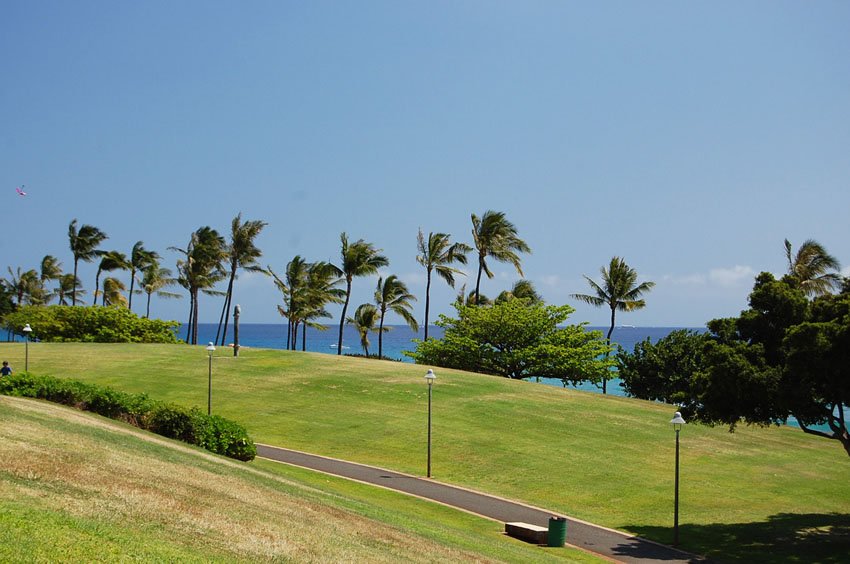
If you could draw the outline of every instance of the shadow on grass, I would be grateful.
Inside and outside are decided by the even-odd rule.
[[[679,532],[681,549],[704,555],[716,562],[731,562],[846,563],[850,560],[850,514],[829,513],[825,514],[779,514],[769,517],[767,521],[737,524],[718,524],[702,525],[680,524]],[[655,539],[661,542],[671,542],[673,537],[672,527],[630,525],[625,528],[636,533],[641,537]]]

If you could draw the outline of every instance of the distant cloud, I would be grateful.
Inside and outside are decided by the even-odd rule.
[[[709,280],[714,283],[722,287],[730,287],[737,286],[743,282],[750,282],[755,275],[754,269],[748,266],[737,265],[730,268],[718,268],[710,270],[709,275]]]
[[[737,265],[732,267],[722,267],[710,269],[708,273],[695,273],[683,275],[665,275],[661,277],[661,282],[677,286],[705,286],[710,285],[725,288],[737,287],[743,284],[751,282],[755,275],[755,270],[748,266]]]

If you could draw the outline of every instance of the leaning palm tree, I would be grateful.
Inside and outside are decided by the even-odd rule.
[[[98,296],[102,294],[100,290],[100,277],[103,272],[112,272],[116,270],[124,270],[128,268],[129,263],[125,255],[118,251],[108,251],[101,254],[101,259],[99,263],[96,275],[96,281],[94,294],[93,305],[96,305]],[[105,298],[102,298],[103,305],[105,305]]]
[[[56,295],[58,298],[59,304],[64,306],[69,305],[69,300],[73,301],[75,294],[77,298],[83,299],[82,297],[85,293],[85,291],[79,288],[80,284],[79,280],[75,280],[72,274],[63,274],[59,279],[59,285],[56,291]]]
[[[475,302],[478,303],[480,295],[480,284],[482,272],[490,279],[494,276],[486,262],[487,256],[499,262],[506,262],[512,264],[520,275],[523,276],[519,257],[517,253],[531,253],[530,247],[521,239],[517,235],[516,227],[506,218],[504,213],[487,210],[481,218],[474,214],[470,215],[473,226],[472,232],[474,245],[478,252],[478,270],[475,291]]]
[[[454,274],[464,274],[461,270],[448,266],[452,263],[457,262],[461,264],[467,264],[467,255],[473,248],[463,243],[450,243],[450,235],[443,233],[436,233],[430,232],[426,242],[421,229],[418,231],[417,248],[419,253],[415,258],[426,270],[426,285],[424,331],[424,340],[428,340],[428,333],[430,302],[431,277],[433,270],[453,288],[455,283]]]
[[[58,280],[62,275],[62,266],[60,261],[55,257],[47,254],[42,260],[41,265],[40,280],[45,304],[49,303],[57,294],[55,290],[48,292],[46,286],[49,281]]]
[[[389,264],[388,258],[380,254],[379,249],[361,239],[353,243],[349,243],[347,235],[344,231],[340,236],[341,244],[341,265],[338,269],[346,283],[345,298],[340,320],[337,350],[338,355],[342,354],[343,329],[345,324],[347,308],[349,303],[353,278],[377,273],[378,269]]]
[[[69,225],[68,233],[69,239],[69,246],[74,258],[74,262],[73,281],[75,286],[72,292],[72,305],[76,305],[77,290],[76,292],[78,264],[79,260],[90,262],[101,253],[96,248],[109,237],[99,229],[93,226],[85,224],[81,226],[77,230],[77,219],[74,219]]]
[[[323,261],[309,264],[306,280],[306,294],[300,314],[302,321],[302,351],[306,350],[306,326],[322,331],[327,330],[327,326],[316,321],[321,318],[328,318],[332,315],[325,309],[328,303],[339,304],[344,302],[344,291],[337,286],[342,283],[339,270],[333,265]]]
[[[126,307],[127,303],[127,299],[122,292],[126,291],[126,285],[119,279],[112,277],[108,277],[104,279],[103,290],[104,306],[115,306]]]
[[[141,289],[147,295],[145,319],[150,317],[150,310],[151,298],[154,294],[162,298],[180,298],[181,296],[175,293],[166,291],[163,289],[177,284],[177,279],[172,277],[172,273],[170,269],[161,267],[156,261],[143,270],[140,282]]]
[[[416,301],[416,297],[409,292],[405,284],[394,275],[390,275],[385,279],[379,277],[375,293],[375,301],[380,314],[378,337],[378,358],[382,358],[382,337],[385,330],[384,323],[386,312],[391,311],[402,317],[412,331],[418,332],[418,324],[412,313],[411,301]]]
[[[7,267],[10,277],[4,280],[5,284],[17,299],[17,305],[20,306],[24,304],[39,305],[43,303],[43,299],[41,289],[41,285],[38,272],[33,269],[24,272],[19,266],[14,272],[11,267]]]
[[[178,283],[188,291],[190,299],[190,310],[186,341],[191,344],[197,344],[198,325],[199,293],[204,293],[210,295],[223,295],[223,293],[213,290],[215,284],[224,279],[223,262],[225,258],[225,239],[219,235],[217,231],[208,226],[204,226],[193,232],[186,249],[170,248],[182,254],[185,258],[177,260]]]
[[[785,252],[789,267],[789,276],[797,282],[801,290],[808,296],[824,295],[841,286],[842,280],[840,274],[836,271],[840,270],[840,264],[838,260],[828,253],[822,245],[811,239],[804,241],[795,255],[792,251],[792,244],[785,238]]]
[[[355,327],[360,336],[360,341],[366,357],[369,358],[369,347],[370,343],[368,337],[370,331],[375,331],[375,326],[378,320],[378,310],[374,305],[366,303],[360,305],[356,310],[353,318],[347,318],[347,322]]]
[[[297,330],[301,320],[300,314],[306,293],[307,276],[309,265],[300,255],[296,255],[286,266],[286,274],[282,277],[278,276],[269,266],[267,270],[272,276],[276,286],[282,293],[284,300],[284,306],[278,306],[279,313],[288,320],[286,347],[289,350],[295,350],[297,335]]]
[[[267,223],[259,220],[241,222],[241,212],[232,220],[231,229],[231,243],[226,247],[227,259],[230,267],[228,284],[216,336],[216,343],[221,335],[220,345],[225,344],[234,284],[235,279],[239,268],[252,272],[258,272],[266,274],[268,273],[257,265],[257,259],[262,256],[262,252],[255,244],[255,240]]]
[[[136,274],[142,272],[151,265],[158,261],[161,257],[154,251],[145,249],[142,241],[137,241],[132,249],[128,263],[128,269],[130,272],[130,281],[129,298],[127,302],[128,309],[132,310],[132,298],[135,291]]]
[[[601,267],[602,283],[600,284],[585,275],[584,276],[595,295],[579,294],[573,294],[572,297],[589,304],[599,307],[606,305],[611,309],[611,323],[607,336],[607,342],[610,347],[611,338],[615,325],[615,315],[617,310],[624,311],[633,311],[645,307],[645,300],[639,298],[654,287],[655,283],[647,281],[637,284],[638,273],[626,264],[622,258],[613,256],[608,267]],[[607,378],[603,378],[603,394],[607,393]]]

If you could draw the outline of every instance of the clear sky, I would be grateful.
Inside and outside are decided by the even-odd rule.
[[[844,1],[577,2],[563,1],[430,1],[412,2],[26,1],[0,0],[0,268],[37,268],[44,254],[55,255],[72,271],[67,232],[71,219],[97,226],[110,236],[102,247],[128,253],[138,239],[163,256],[163,265],[173,269],[178,255],[166,248],[186,245],[192,231],[207,224],[226,234],[235,215],[269,222],[257,242],[264,252],[262,263],[281,272],[296,253],[308,260],[338,261],[340,232],[375,243],[392,261],[384,274],[397,273],[420,298],[415,315],[423,320],[425,271],[415,262],[417,230],[447,232],[470,244],[470,213],[504,211],[534,252],[523,258],[523,270],[548,302],[575,306],[574,320],[607,325],[609,311],[577,303],[569,294],[589,292],[583,273],[599,280],[599,268],[618,255],[655,285],[644,310],[618,315],[619,324],[700,327],[709,319],[740,313],[757,272],[785,270],[783,240],[817,239],[846,266],[850,263],[850,3]],[[242,322],[278,322],[280,297],[269,278],[253,275],[238,279],[234,301],[243,305]],[[482,292],[493,297],[519,278],[511,266],[494,264],[496,279],[483,281]],[[188,298],[153,303],[153,316],[185,320]],[[455,292],[439,281],[432,292],[433,313],[448,313]],[[357,279],[351,306],[371,300],[375,279]],[[201,321],[217,321],[221,299],[201,297]],[[90,301],[96,265],[84,264],[79,271]],[[474,268],[469,266],[468,290],[474,286]]]

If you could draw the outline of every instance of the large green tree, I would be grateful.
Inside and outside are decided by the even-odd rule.
[[[445,329],[442,338],[416,342],[416,350],[408,353],[417,363],[466,370],[518,379],[533,377],[545,377],[561,379],[565,384],[585,381],[598,382],[604,378],[611,363],[606,356],[609,348],[599,331],[586,331],[583,325],[563,325],[574,309],[567,305],[553,306],[540,303],[530,304],[520,299],[513,299],[487,306],[464,305],[456,301],[457,318],[440,315],[437,325]]]
[[[428,339],[430,303],[430,292],[433,272],[437,273],[450,287],[454,288],[455,282],[454,274],[464,274],[461,270],[451,267],[452,263],[467,264],[466,254],[472,251],[471,246],[458,242],[452,243],[449,234],[430,232],[426,241],[421,228],[418,233],[417,244],[418,253],[416,259],[426,270],[426,284],[424,330],[424,340]]]
[[[340,236],[341,246],[341,263],[338,269],[342,278],[344,278],[346,286],[342,312],[340,319],[337,349],[337,355],[342,355],[344,325],[346,320],[346,314],[351,295],[352,282],[354,278],[376,274],[379,268],[387,266],[390,261],[372,244],[360,239],[353,243],[349,242],[347,235],[344,231]]]
[[[395,275],[390,275],[385,279],[379,278],[375,293],[375,300],[380,316],[378,336],[378,357],[382,359],[382,338],[385,330],[384,323],[386,312],[390,311],[400,316],[414,333],[418,331],[418,323],[413,315],[411,302],[416,301],[416,297],[408,291],[407,286]]]
[[[257,260],[262,256],[262,252],[256,245],[255,241],[267,223],[259,220],[243,221],[241,212],[232,220],[230,242],[226,248],[226,261],[229,265],[228,284],[215,340],[223,346],[225,344],[231,307],[234,284],[239,269],[266,274],[268,273],[257,264]]]
[[[368,337],[370,332],[376,331],[376,325],[378,321],[379,315],[377,308],[373,304],[366,303],[358,306],[353,317],[346,318],[347,323],[353,325],[360,337],[360,341],[366,357],[369,357],[369,350],[370,342]]]
[[[600,269],[602,280],[600,284],[585,275],[584,277],[595,294],[572,294],[574,298],[597,307],[608,306],[611,312],[610,325],[606,338],[609,345],[615,326],[616,311],[630,312],[645,307],[645,300],[640,298],[654,286],[654,282],[648,282],[637,283],[638,273],[626,264],[621,257],[613,257],[608,266]],[[602,390],[603,394],[607,393],[607,377],[602,380]]]
[[[74,261],[73,279],[74,283],[74,287],[72,293],[72,305],[76,305],[76,301],[77,295],[76,286],[78,279],[78,261],[91,262],[100,254],[98,248],[101,243],[109,237],[106,234],[96,227],[87,224],[77,227],[77,219],[73,219],[69,225],[68,233],[70,249],[72,253]]]
[[[165,290],[165,288],[178,284],[177,279],[172,276],[172,271],[167,268],[161,267],[158,261],[151,263],[142,272],[142,276],[140,282],[141,289],[146,295],[146,309],[145,318],[150,318],[150,312],[151,300],[152,294],[162,298],[181,298],[179,294]]]
[[[838,441],[850,456],[850,435],[846,413],[850,404],[850,286],[837,295],[825,294],[810,300],[792,275],[779,280],[769,273],[760,273],[749,297],[749,308],[738,317],[711,320],[708,334],[673,334],[655,344],[640,343],[633,353],[621,353],[619,363],[620,375],[630,396],[676,403],[687,418],[710,424],[727,424],[732,430],[740,422],[761,425],[781,423],[794,416],[803,432]]]
[[[518,237],[517,230],[514,224],[508,220],[503,212],[488,210],[480,218],[475,214],[471,214],[473,243],[478,253],[478,269],[475,290],[475,304],[480,303],[480,285],[482,273],[486,274],[489,279],[494,276],[487,263],[488,257],[499,262],[510,263],[515,267],[520,276],[523,276],[520,257],[518,253],[532,253],[527,243]]]

